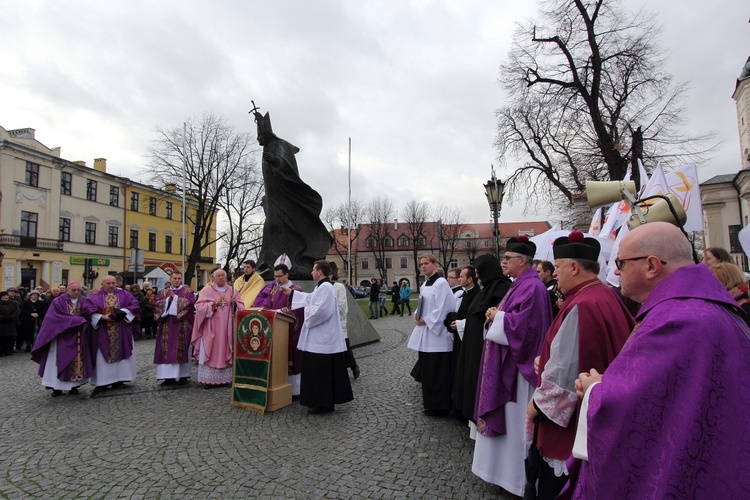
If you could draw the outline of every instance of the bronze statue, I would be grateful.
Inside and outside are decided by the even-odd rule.
[[[257,267],[257,271],[267,279],[271,278],[275,260],[284,253],[291,261],[289,278],[299,280],[311,280],[311,271],[316,260],[324,259],[332,243],[332,237],[319,218],[322,208],[322,198],[315,190],[301,180],[295,157],[300,149],[275,135],[272,129],[269,113],[262,115],[253,101],[252,113],[257,125],[257,137],[259,144],[263,147],[262,164],[265,192],[262,202],[265,214],[262,245]]]

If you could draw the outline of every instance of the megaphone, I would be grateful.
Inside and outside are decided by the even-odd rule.
[[[590,181],[586,180],[586,192],[588,204],[591,209],[620,201],[624,199],[634,200],[636,193],[635,181]]]
[[[639,202],[638,206],[641,210],[646,223],[661,221],[673,224],[681,228],[685,223],[687,219],[687,215],[678,198],[673,193],[667,193],[666,199],[662,199],[651,205]],[[644,223],[637,215],[633,215],[628,222],[628,226],[633,229]],[[675,213],[673,214],[670,208],[670,203]],[[678,216],[676,221],[675,214]]]

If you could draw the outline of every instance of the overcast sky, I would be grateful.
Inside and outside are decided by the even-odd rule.
[[[495,110],[504,104],[504,95],[497,83],[499,65],[506,59],[515,23],[533,17],[541,2],[531,0],[379,1],[327,0],[301,1],[80,1],[58,2],[0,0],[3,55],[0,64],[0,124],[7,129],[36,128],[36,138],[49,147],[62,147],[62,158],[93,163],[93,158],[108,158],[108,172],[140,180],[155,127],[181,127],[183,120],[210,112],[222,116],[239,131],[255,133],[250,100],[270,113],[276,134],[302,149],[297,157],[302,179],[320,192],[327,207],[345,201],[349,136],[352,141],[352,194],[364,200],[376,195],[390,195],[399,210],[410,197],[462,207],[471,223],[490,220],[482,185],[488,178],[494,162]],[[701,180],[741,168],[735,105],[731,97],[736,79],[750,54],[750,10],[747,0],[661,0],[647,3],[662,24],[661,46],[669,52],[668,69],[678,81],[692,82],[686,105],[688,133],[715,131],[723,144],[713,160],[699,167]],[[554,214],[524,213],[522,204],[504,206],[500,220],[555,219]],[[627,0],[626,5],[632,9],[646,2]]]

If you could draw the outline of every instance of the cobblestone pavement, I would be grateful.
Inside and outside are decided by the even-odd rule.
[[[237,497],[294,498],[511,498],[498,487],[485,483],[470,472],[473,446],[466,428],[453,419],[423,416],[420,388],[409,375],[417,355],[405,347],[413,325],[409,317],[387,317],[373,321],[381,336],[380,342],[354,350],[363,375],[353,383],[354,402],[337,406],[334,414],[311,415],[296,401],[289,407],[263,415],[230,406],[229,388],[202,389],[197,383],[162,389],[155,379],[154,340],[136,341],[137,381],[126,387],[90,400],[91,386],[83,387],[79,395],[53,398],[41,387],[36,364],[21,352],[0,360],[0,498],[44,497],[49,498],[226,498]]]

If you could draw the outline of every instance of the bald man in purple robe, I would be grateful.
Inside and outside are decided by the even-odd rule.
[[[616,262],[623,295],[643,304],[636,317],[637,324],[626,345],[602,375],[595,370],[581,374],[576,384],[578,395],[584,397],[573,456],[583,459],[577,483],[571,478],[573,497],[581,498],[747,498],[750,487],[750,389],[750,335],[737,304],[705,265],[692,263],[692,246],[676,227],[666,223],[654,222],[636,228],[621,241]]]
[[[42,386],[52,389],[52,397],[60,396],[66,389],[71,394],[77,394],[79,387],[87,383],[93,374],[93,357],[90,345],[90,332],[82,312],[81,283],[72,281],[68,283],[66,293],[58,296],[50,304],[31,353],[33,360],[40,364],[39,375],[42,379]]]

